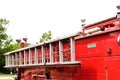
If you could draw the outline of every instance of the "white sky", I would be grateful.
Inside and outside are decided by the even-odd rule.
[[[7,32],[11,37],[15,40],[19,38],[22,39],[23,37],[27,37],[28,38],[28,42],[36,44],[34,43],[38,42],[42,34],[43,33],[49,31],[47,30],[51,30],[52,32],[52,37],[55,38],[61,36],[67,35],[72,33],[77,32],[81,30],[81,24],[80,20],[84,18],[86,19],[86,24],[88,24],[100,21],[101,20],[115,16],[117,11],[116,6],[119,5],[120,5],[120,0],[0,0],[0,17],[8,19],[10,21]]]

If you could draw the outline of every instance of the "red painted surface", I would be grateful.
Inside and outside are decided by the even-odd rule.
[[[100,33],[92,34],[87,35],[75,40],[75,53],[76,61],[81,61],[82,63],[81,65],[73,66],[74,65],[62,66],[46,66],[48,67],[43,66],[39,67],[37,66],[31,67],[19,68],[19,74],[20,80],[45,80],[45,71],[48,70],[49,74],[51,80],[120,80],[120,58],[120,47],[118,44],[118,37],[120,34],[120,28],[117,26],[118,27],[114,26],[119,24],[118,23],[113,25],[111,28],[111,24],[115,23],[115,19],[109,19],[111,20],[107,20],[100,23],[97,23],[93,25],[91,25],[87,28],[85,29],[93,28],[99,25],[100,26],[107,28],[109,28],[109,29]],[[64,54],[63,56],[65,61],[70,61],[71,59],[69,58],[70,54],[69,55],[70,44],[67,43],[67,41],[64,41],[63,44],[63,50]],[[59,62],[59,58],[58,55],[59,55],[58,50],[59,52],[58,44],[56,43],[54,43],[53,48],[54,62]],[[50,61],[49,59],[50,55],[47,53],[50,53],[48,49],[49,49],[48,45],[44,45],[46,46],[45,51],[45,57],[46,57],[48,62]],[[39,58],[38,63],[41,62],[41,58],[40,60],[41,55],[41,51],[40,48],[37,52],[38,58]],[[34,49],[32,49],[31,52],[32,52],[32,56],[34,56]],[[32,63],[34,63],[34,57],[32,57]],[[105,27],[107,26],[108,24],[108,27]],[[24,57],[24,55],[21,56]],[[27,54],[28,56],[28,51]],[[110,26],[110,28],[109,27]]]
[[[55,62],[59,62],[59,48],[58,43],[54,43],[53,46],[53,61]]]

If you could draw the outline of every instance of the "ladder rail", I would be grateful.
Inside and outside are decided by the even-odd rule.
[[[24,66],[39,65],[51,65],[62,64],[60,65],[64,64],[69,65],[67,64],[81,63],[75,60],[75,41],[74,37],[68,37],[70,38],[61,39],[57,41],[44,44],[30,48],[21,50],[8,55],[6,55],[6,66],[10,66],[10,65],[14,66],[18,65],[19,66]],[[64,61],[65,59],[64,54],[65,56],[65,52],[69,55],[71,56],[67,56],[69,60],[65,61]],[[10,56],[11,54],[12,62],[11,60],[12,64],[10,64],[10,63]],[[16,60],[18,63],[15,63],[15,58]],[[66,45],[67,43],[67,47],[63,45]],[[55,47],[55,51],[54,49]],[[57,49],[57,53],[56,51]],[[40,58],[39,56],[40,54]],[[34,61],[33,59],[34,57]],[[49,61],[46,61],[47,60]]]

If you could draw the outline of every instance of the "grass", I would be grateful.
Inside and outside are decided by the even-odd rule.
[[[8,74],[0,73],[0,80],[16,80],[11,76],[13,75]]]
[[[4,79],[0,78],[0,80],[16,80],[11,78],[6,78]]]
[[[0,73],[0,76],[10,76],[12,75],[8,74]]]

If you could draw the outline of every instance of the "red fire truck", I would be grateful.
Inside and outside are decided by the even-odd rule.
[[[120,80],[120,30],[120,12],[118,12],[116,17],[114,17],[92,24],[85,26],[84,23],[85,20],[82,20],[83,24],[82,23],[83,28],[83,32],[80,32],[66,36],[53,40],[52,40],[32,46],[25,47],[14,51],[9,52],[5,54],[6,62],[5,68],[16,68],[18,77],[18,80]],[[120,6],[117,7],[120,9]]]

